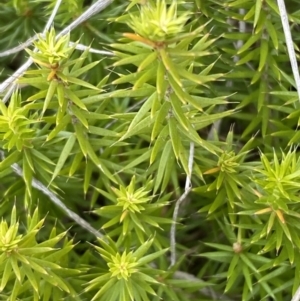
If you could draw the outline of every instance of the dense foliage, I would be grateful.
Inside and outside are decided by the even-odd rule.
[[[298,150],[300,115],[300,105],[291,66],[276,0],[196,0],[192,1],[152,0],[111,1],[106,8],[63,34],[59,33],[89,8],[102,1],[62,0],[51,28],[43,31],[57,0],[5,0],[0,3],[0,53],[1,74],[0,97],[0,210],[2,218],[0,225],[0,300],[44,301],[71,300],[139,301],[290,300],[300,285],[300,159]],[[294,46],[299,59],[298,41],[300,20],[300,1],[286,0]],[[32,60],[31,66],[6,87],[4,81],[28,60]],[[33,37],[27,45],[19,45]],[[5,51],[15,47],[18,51]]]

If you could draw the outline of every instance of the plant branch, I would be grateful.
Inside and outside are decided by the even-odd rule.
[[[184,193],[181,196],[176,202],[173,214],[172,223],[170,234],[170,245],[171,259],[171,263],[170,267],[174,266],[176,262],[176,226],[179,209],[179,208],[181,204],[186,198],[191,190],[192,186],[191,185],[191,180],[192,170],[194,158],[194,142],[190,142],[189,160],[188,163],[189,174],[187,174],[186,178],[185,189]]]
[[[14,54],[23,50],[27,47],[28,47],[38,38],[38,34],[37,34],[32,37],[31,37],[26,41],[17,46],[10,49],[6,50],[2,52],[0,52],[0,57],[4,57],[7,56]]]
[[[299,74],[297,61],[294,48],[292,37],[288,20],[288,17],[286,9],[284,0],[277,0],[277,2],[280,14],[282,24],[286,42],[287,47],[291,66],[295,82],[299,100],[300,102],[300,78]]]
[[[114,53],[109,51],[101,50],[89,47],[85,45],[72,42],[69,43],[72,47],[75,43],[76,45],[76,49],[82,51],[84,51],[88,49],[90,53],[100,54],[103,55],[114,56]]]
[[[49,30],[53,23],[55,17],[62,2],[62,0],[57,0],[57,1],[49,18],[43,31],[43,35],[44,34],[48,31],[49,31]]]
[[[31,45],[33,41],[34,41],[38,38],[38,34],[30,38],[25,42],[21,44],[20,45],[10,49],[2,52],[0,52],[0,57],[3,57],[8,56],[14,54],[23,50],[27,47]],[[113,52],[91,48],[85,45],[77,43],[71,42],[70,41],[70,46],[76,45],[75,46],[75,48],[78,50],[85,51],[83,50],[89,49],[89,52],[99,54],[111,56],[114,56]]]
[[[42,192],[44,195],[48,196],[51,201],[52,202],[57,206],[63,210],[66,214],[68,216],[75,222],[80,226],[85,229],[92,234],[97,237],[101,238],[105,237],[101,233],[94,228],[77,214],[69,209],[60,199],[43,184],[39,181],[34,178],[33,177],[32,183],[32,187],[33,187]],[[23,178],[23,171],[21,167],[17,164],[16,163],[12,165],[11,166],[12,170],[19,176]],[[5,156],[3,151],[0,151],[0,155],[2,160],[4,160]]]
[[[113,0],[99,0],[91,6],[80,16],[69,25],[61,31],[58,35],[58,37],[60,37],[68,33],[74,29],[79,25],[89,19],[96,14],[100,12],[106,8]]]

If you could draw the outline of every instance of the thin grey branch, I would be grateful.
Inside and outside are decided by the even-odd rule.
[[[3,57],[8,56],[14,54],[23,50],[27,47],[28,47],[38,38],[38,34],[37,34],[32,37],[31,37],[26,41],[17,46],[10,49],[6,50],[2,52],[0,52],[0,57]]]
[[[68,33],[74,29],[79,25],[87,20],[107,7],[113,0],[99,0],[90,7],[80,16],[69,25],[61,31],[58,35],[58,37],[62,36]]]
[[[49,197],[50,201],[63,210],[66,214],[68,216],[75,222],[80,226],[85,229],[92,234],[97,237],[102,238],[105,236],[102,234],[94,228],[77,214],[69,209],[60,199],[43,184],[39,181],[34,178],[33,177],[32,183],[32,187],[33,187],[40,191],[45,195]],[[23,178],[23,171],[21,167],[17,164],[16,163],[11,166],[11,167],[14,172],[19,176]],[[2,159],[3,161],[5,157],[5,156],[3,151],[0,151],[0,155]]]
[[[30,58],[16,71],[15,71],[13,75],[12,75],[2,83],[1,82],[0,89],[0,93],[2,93],[11,85],[12,85],[4,97],[2,101],[5,103],[7,102],[11,95],[17,85],[16,86],[15,80],[16,80],[30,67],[33,62],[31,58]]]
[[[0,57],[3,57],[11,55],[21,51],[28,47],[38,38],[38,34],[30,38],[25,42],[13,48],[0,52]],[[113,52],[102,50],[92,48],[82,44],[77,44],[73,42],[69,42],[70,46],[76,44],[76,49],[79,50],[84,51],[87,49],[92,53],[99,54],[103,55],[114,56]],[[42,36],[44,35],[42,34],[41,34]]]
[[[101,55],[114,56],[114,53],[109,51],[101,50],[89,47],[85,45],[72,42],[68,43],[72,46],[72,45],[76,44],[76,49],[82,51],[84,51],[88,49],[90,53],[101,54]]]
[[[286,42],[287,47],[291,66],[295,82],[299,100],[300,102],[300,79],[297,61],[294,48],[292,37],[288,20],[288,17],[286,9],[284,0],[277,0],[277,2],[280,14],[282,24]]]
[[[55,17],[62,2],[62,0],[57,0],[57,1],[53,10],[49,18],[43,31],[43,35],[44,34],[48,31],[49,31],[49,30],[53,23]]]
[[[194,158],[194,142],[190,142],[189,158],[188,165],[189,173],[186,177],[185,189],[184,193],[181,196],[176,202],[173,214],[172,223],[170,234],[170,247],[171,257],[170,261],[171,261],[170,267],[174,266],[176,262],[176,225],[178,216],[179,208],[181,204],[186,198],[191,190],[192,186],[191,185],[191,180],[192,170]]]

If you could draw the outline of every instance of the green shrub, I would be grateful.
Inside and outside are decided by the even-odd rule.
[[[300,19],[300,2],[286,0],[290,29],[285,27],[283,1],[267,0],[182,1],[164,0],[99,1],[7,0],[0,3],[0,62],[1,66],[0,103],[0,210],[2,217],[0,228],[0,300],[56,300],[154,301],[225,300],[253,300],[300,301],[300,271],[300,159],[298,150],[300,107],[300,81],[293,54],[293,44],[299,59],[298,38]],[[289,39],[290,31],[294,44]]]

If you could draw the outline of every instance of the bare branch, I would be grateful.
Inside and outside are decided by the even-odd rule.
[[[57,0],[57,1],[53,10],[49,18],[43,31],[43,35],[44,34],[48,31],[49,31],[49,30],[53,23],[55,17],[62,2],[62,0]]]
[[[176,202],[173,214],[172,223],[170,234],[170,242],[171,262],[170,267],[174,266],[176,262],[176,226],[179,209],[179,208],[181,204],[186,198],[191,190],[191,180],[192,170],[194,158],[194,142],[190,142],[189,160],[188,165],[189,173],[186,177],[185,190],[183,194],[181,196]]]
[[[60,32],[58,35],[58,37],[62,36],[68,33],[74,29],[79,25],[87,20],[107,7],[113,0],[99,0],[90,7],[80,16],[74,21]]]
[[[277,0],[279,10],[282,24],[286,42],[287,47],[291,66],[295,82],[299,100],[300,102],[300,78],[299,74],[297,61],[294,48],[292,37],[289,25],[287,12],[286,9],[284,0]]]
[[[2,93],[11,85],[12,85],[4,97],[2,101],[5,103],[7,102],[11,95],[17,85],[15,82],[31,65],[33,61],[32,60],[30,57],[17,71],[2,83],[1,82],[0,89],[0,93]]]
[[[3,57],[11,55],[21,51],[28,47],[38,38],[38,34],[30,38],[25,42],[15,47],[8,50],[6,50],[2,52],[0,52],[0,57]],[[73,42],[70,42],[69,45],[72,46],[75,44],[76,44],[76,49],[79,50],[83,51],[87,49],[92,53],[99,54],[103,55],[114,56],[114,54],[113,52],[91,48],[82,44],[77,44]]]
[[[39,181],[34,178],[33,178],[32,182],[32,186],[43,193],[45,195],[49,197],[50,201],[63,210],[66,214],[68,216],[75,222],[80,226],[85,229],[92,234],[97,237],[102,238],[105,236],[102,234],[94,228],[77,214],[69,209],[60,199],[43,184]],[[14,172],[19,176],[23,178],[23,171],[21,167],[17,164],[16,163],[11,166],[11,167]],[[0,151],[0,156],[2,160],[4,160],[5,156],[3,151]]]
[[[84,51],[88,49],[90,53],[100,54],[103,55],[114,56],[114,53],[109,51],[101,50],[92,48],[85,45],[72,42],[68,43],[72,46],[72,45],[76,44],[76,49],[79,50]]]
[[[26,41],[15,47],[4,51],[2,52],[0,52],[0,57],[3,57],[11,55],[21,51],[25,49],[25,48],[30,46],[33,42],[34,41],[38,38],[38,34],[37,34],[32,37],[31,37]]]

